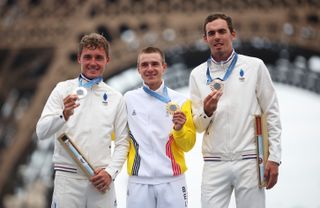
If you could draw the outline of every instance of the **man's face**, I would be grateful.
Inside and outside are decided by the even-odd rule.
[[[233,49],[232,42],[234,39],[236,34],[233,32],[231,33],[229,29],[226,21],[222,19],[217,19],[208,23],[206,26],[206,35],[204,36],[204,40],[208,45],[211,51],[212,56],[217,60],[215,61],[221,61],[227,59],[228,57],[231,53]]]
[[[150,89],[154,90],[158,89],[161,85],[162,83],[162,79],[163,75],[166,70],[167,66],[162,60],[161,55],[158,53],[143,53],[139,55],[138,60],[138,70],[144,82]]]
[[[78,58],[78,62],[80,63],[81,67],[81,71],[87,78],[92,79],[102,76],[104,70],[106,65],[109,61],[109,59],[106,55],[105,50],[102,48],[98,48],[94,49],[84,48]]]

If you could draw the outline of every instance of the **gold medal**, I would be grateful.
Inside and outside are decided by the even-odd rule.
[[[212,91],[217,90],[215,91],[221,90],[222,92],[223,88],[223,81],[218,79],[213,80],[210,84],[210,88]]]
[[[177,111],[181,109],[180,108],[178,104],[173,102],[169,102],[169,104],[168,102],[166,108],[168,113],[172,115]]]
[[[77,87],[74,92],[74,95],[75,93],[78,97],[80,99],[84,98],[87,94],[87,92],[86,88],[82,87]]]

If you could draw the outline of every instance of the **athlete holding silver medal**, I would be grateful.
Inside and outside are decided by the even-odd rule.
[[[101,35],[95,33],[91,33],[82,37],[79,45],[78,58],[78,62],[81,68],[81,74],[76,78],[60,82],[56,86],[49,96],[37,125],[36,133],[39,139],[54,138],[55,144],[53,156],[53,167],[55,171],[54,188],[52,199],[52,207],[75,207],[79,208],[92,207],[103,207],[114,208],[117,206],[116,195],[113,181],[119,172],[126,159],[129,144],[128,140],[127,117],[125,103],[122,95],[103,82],[102,76],[105,69],[110,60],[109,47],[108,41]],[[115,146],[113,153],[111,150],[112,134],[115,136],[114,140]],[[60,135],[68,135],[68,139],[65,138],[61,144]],[[90,168],[83,169],[81,165],[85,166],[90,163]],[[65,149],[63,142],[68,142],[68,148]],[[83,157],[87,159],[87,162],[83,161]],[[85,174],[87,169],[89,174]]]

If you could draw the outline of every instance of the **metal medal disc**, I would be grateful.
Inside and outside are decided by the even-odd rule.
[[[212,91],[217,90],[215,91],[222,90],[223,90],[223,82],[221,80],[217,79],[215,80],[213,80],[210,84],[210,88]]]
[[[86,88],[82,87],[77,87],[74,92],[75,92],[75,93],[78,97],[80,99],[84,98],[87,94],[87,92]]]
[[[169,102],[167,105],[167,112],[172,115],[178,110],[179,110],[179,105],[178,104],[173,102]]]

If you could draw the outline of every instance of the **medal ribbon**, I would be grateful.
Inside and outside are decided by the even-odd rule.
[[[222,81],[223,81],[227,80],[230,75],[232,72],[234,68],[238,58],[238,54],[234,52],[234,57],[231,63],[227,69],[225,74],[223,78],[224,79],[216,78],[217,79],[218,79]],[[207,61],[207,69],[206,73],[207,79],[207,84],[210,84],[213,80],[210,74],[211,57],[209,57]]]
[[[82,74],[79,77],[79,84],[81,87],[90,88],[94,85],[97,84],[103,80],[102,76],[100,76],[94,79],[90,80],[85,79]],[[84,82],[83,84],[83,80],[89,81],[85,83]]]
[[[169,103],[171,100],[169,96],[168,95],[167,88],[168,87],[164,86],[163,91],[163,95],[159,94],[145,86],[143,86],[143,90],[148,94],[165,103]]]

